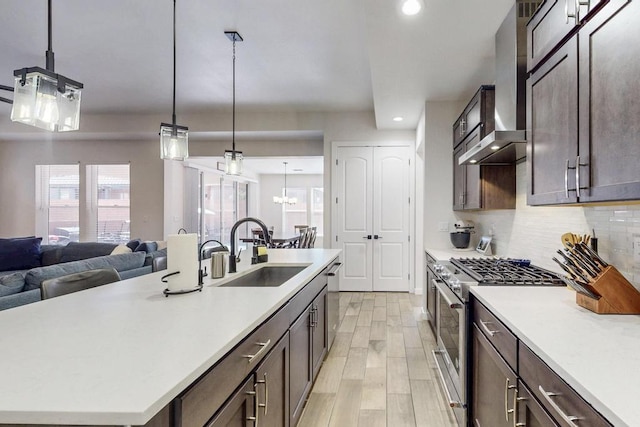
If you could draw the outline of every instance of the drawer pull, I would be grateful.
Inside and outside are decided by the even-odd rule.
[[[497,330],[491,330],[487,325],[494,322],[487,322],[480,320],[479,320],[481,325],[487,334],[492,337],[497,333],[501,332]]]
[[[342,264],[343,263],[337,262],[335,263],[334,263],[332,267],[326,274],[328,276],[336,276],[337,271],[341,268]]]
[[[266,416],[268,411],[268,385],[267,374],[266,372],[263,374],[264,380],[257,380],[256,383],[256,390],[258,384],[264,384],[265,388],[265,403],[258,403],[258,407],[259,407],[263,408],[264,412],[265,417]]]
[[[258,350],[255,354],[251,355],[244,355],[241,357],[248,358],[248,363],[251,363],[265,351],[269,346],[271,342],[271,340],[270,339],[263,343],[261,342],[255,343],[260,346],[261,346],[260,350]]]
[[[540,384],[538,388],[542,394],[544,398],[560,416],[567,423],[572,426],[579,427],[574,421],[581,419],[579,417],[566,415],[562,410],[557,404],[557,403],[553,401],[552,397],[561,395],[559,393],[549,392],[545,391],[543,387]]]
[[[516,385],[510,385],[510,380],[508,377],[505,382],[504,401],[505,417],[505,421],[507,421],[508,423],[509,414],[512,414],[514,419],[514,425],[515,423],[515,398],[514,401],[514,408],[510,409],[508,407],[508,394],[509,390],[513,389],[517,389]]]

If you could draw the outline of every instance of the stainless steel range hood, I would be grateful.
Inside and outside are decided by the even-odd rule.
[[[496,71],[495,92],[495,131],[489,134],[459,158],[459,165],[488,164],[510,164],[525,158],[526,152],[526,36],[526,24],[529,18],[535,11],[540,1],[517,1],[507,15],[497,32],[495,38]]]

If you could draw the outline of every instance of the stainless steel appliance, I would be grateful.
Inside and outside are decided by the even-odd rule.
[[[453,258],[449,261],[434,263],[430,269],[433,275],[428,285],[435,287],[437,293],[435,299],[435,327],[437,346],[433,353],[443,386],[449,403],[460,426],[467,426],[468,376],[467,350],[469,345],[467,320],[469,316],[468,304],[470,287],[487,285],[500,286],[564,286],[562,279],[555,273],[532,265],[526,260],[487,258]]]

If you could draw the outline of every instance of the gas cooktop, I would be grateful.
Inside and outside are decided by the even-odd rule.
[[[505,258],[500,259],[474,258],[451,258],[451,263],[466,273],[478,282],[477,285],[497,285],[512,286],[516,285],[533,286],[565,286],[563,280],[555,273],[533,265],[528,260]]]

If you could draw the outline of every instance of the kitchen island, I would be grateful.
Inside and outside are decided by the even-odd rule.
[[[585,400],[614,426],[637,426],[640,419],[640,387],[640,319],[639,315],[597,315],[575,304],[575,293],[565,288],[533,287],[521,287],[517,288],[484,286],[472,288],[471,293],[514,333],[517,338],[531,350]]]
[[[224,279],[205,279],[202,292],[165,297],[162,292],[166,285],[159,280],[165,272],[159,272],[0,312],[0,423],[31,424],[52,424],[141,425],[146,423],[260,325],[276,312],[338,256],[339,250],[319,249],[283,250],[269,250],[269,264],[307,265],[304,270],[279,287],[219,287],[237,275],[228,275]],[[257,267],[246,259],[238,265],[238,273]]]

